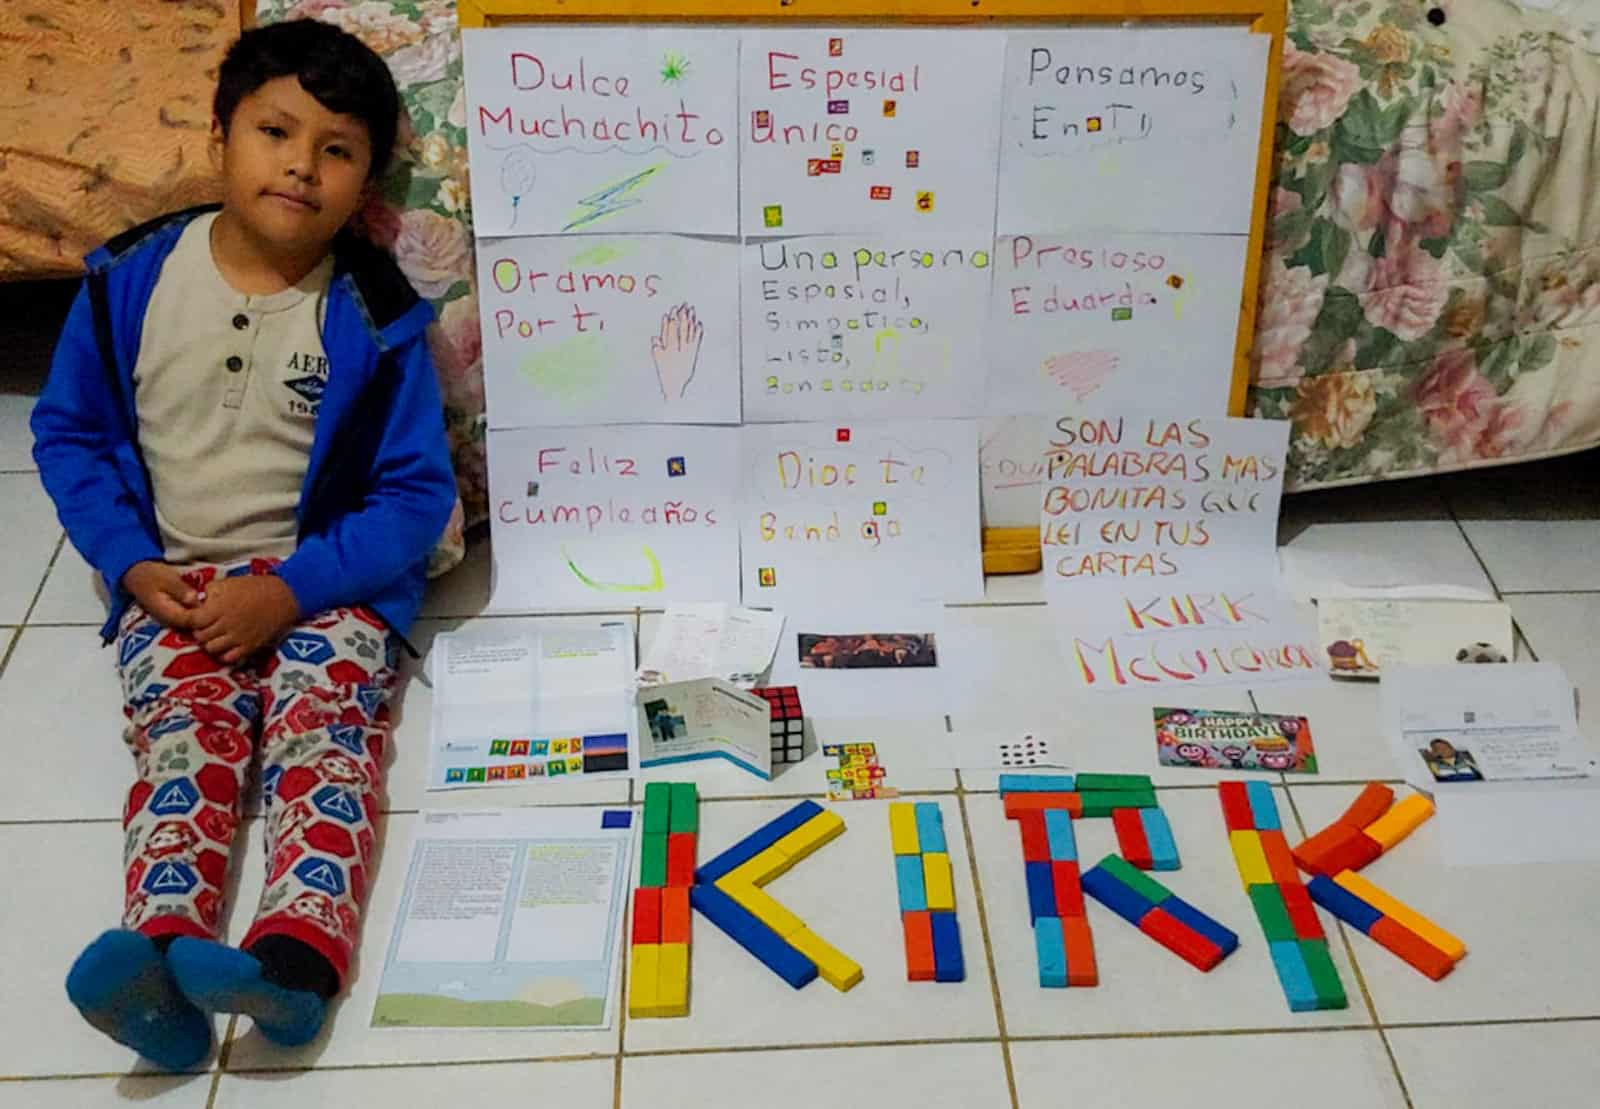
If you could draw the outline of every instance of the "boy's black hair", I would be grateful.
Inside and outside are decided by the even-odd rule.
[[[370,180],[378,180],[389,164],[396,136],[401,103],[391,74],[383,60],[356,37],[335,26],[310,19],[300,19],[246,30],[228,51],[220,67],[212,110],[226,136],[239,101],[268,82],[284,76],[296,76],[303,88],[329,111],[359,117],[367,127],[371,148]]]

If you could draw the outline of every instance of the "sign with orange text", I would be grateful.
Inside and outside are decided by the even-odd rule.
[[[1041,530],[1046,588],[1072,684],[1096,690],[1254,683],[1320,675],[1312,636],[1280,583],[1275,540],[1289,425],[1272,421],[1114,414],[1059,418],[1049,432],[1042,488]]]
[[[862,597],[882,602],[976,600],[983,596],[978,505],[977,424],[963,419],[865,423],[748,425],[742,431],[741,544],[744,604],[754,607],[776,607],[794,613],[809,605]]]
[[[504,613],[536,609],[615,610],[685,601],[733,600],[737,589],[739,558],[736,506],[739,458],[738,429],[707,427],[599,427],[490,430],[488,435],[493,569],[490,609]]]

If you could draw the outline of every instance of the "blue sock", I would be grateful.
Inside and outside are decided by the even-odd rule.
[[[250,1016],[265,1037],[280,1046],[300,1046],[313,1040],[322,1028],[327,1002],[313,991],[288,989],[266,981],[260,961],[246,952],[210,941],[181,937],[168,948],[167,962],[184,997],[205,1012],[237,1013]]]
[[[211,1019],[183,997],[155,942],[140,933],[119,929],[105,932],[81,953],[65,980],[69,998],[91,1025],[156,1065],[170,1071],[186,1071],[204,1061],[212,1047]]]

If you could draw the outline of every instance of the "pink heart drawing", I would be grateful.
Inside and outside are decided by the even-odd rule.
[[[1080,401],[1098,389],[1107,378],[1118,369],[1120,358],[1115,352],[1106,350],[1069,352],[1051,355],[1044,360],[1043,369],[1057,384],[1073,392],[1075,399]]]

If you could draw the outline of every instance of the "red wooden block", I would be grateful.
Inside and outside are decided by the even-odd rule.
[[[1372,823],[1387,812],[1394,800],[1393,790],[1388,786],[1376,782],[1368,784],[1357,798],[1338,819],[1337,823],[1360,829]]]
[[[696,832],[672,833],[668,838],[667,883],[669,887],[689,887],[693,885],[696,862]]]
[[[634,891],[631,943],[635,945],[662,943],[662,909],[661,892],[658,887],[638,887]]]
[[[1229,781],[1220,783],[1218,788],[1227,831],[1254,830],[1254,818],[1249,802],[1245,783]]]
[[[909,981],[933,981],[935,977],[935,966],[930,913],[926,911],[902,912],[902,919],[907,965],[907,976]]]
[[[1111,811],[1120,853],[1127,862],[1139,869],[1150,870],[1153,866],[1152,855],[1139,810],[1135,808],[1122,808]]]
[[[691,911],[688,887],[667,887],[659,890],[661,901],[661,943],[666,944],[682,943],[687,944],[691,942]]]
[[[1349,836],[1324,853],[1317,861],[1319,866],[1325,868],[1321,872],[1331,877],[1345,870],[1358,871],[1382,855],[1383,849],[1381,845],[1363,832],[1350,830]]]
[[[1223,953],[1219,946],[1158,907],[1143,915],[1139,924],[1140,930],[1201,971],[1209,971],[1221,961]]]
[[[1071,918],[1080,918],[1085,916],[1085,911],[1078,863],[1074,861],[1056,861],[1051,864],[1053,885],[1058,916],[1064,920]]]
[[[1278,829],[1259,832],[1259,837],[1268,866],[1274,882],[1281,886],[1300,885],[1300,880],[1294,859],[1285,836]]]
[[[1050,858],[1047,828],[1042,810],[1020,812],[1017,817],[1025,862],[1049,862]]]
[[[1293,884],[1279,883],[1278,888],[1297,938],[1302,939],[1326,939],[1325,935],[1308,892],[1297,880]]]
[[[1308,838],[1292,849],[1291,853],[1298,866],[1309,873],[1316,873],[1315,864],[1330,847],[1347,836],[1349,828],[1337,822]]]
[[[1064,810],[1074,817],[1082,817],[1082,803],[1080,795],[1075,792],[1014,792],[1004,795],[1003,802],[1005,814],[1008,819],[1017,819],[1019,814],[1023,812],[1050,809]]]
[[[1064,946],[1067,960],[1068,984],[1072,987],[1093,987],[1098,985],[1097,966],[1092,935],[1085,915],[1062,919]]]
[[[1447,955],[1392,919],[1385,917],[1377,921],[1367,933],[1370,937],[1427,977],[1436,981],[1449,974],[1455,964]]]

